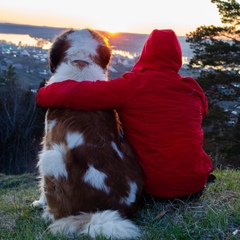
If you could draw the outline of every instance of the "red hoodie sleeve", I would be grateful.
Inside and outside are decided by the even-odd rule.
[[[130,80],[123,78],[116,78],[116,79],[107,81],[99,80],[94,82],[90,81],[86,81],[78,82],[74,80],[68,80],[61,82],[53,83],[47,86],[40,89],[37,94],[36,98],[38,105],[39,105],[45,108],[70,108],[80,110],[91,110],[110,109],[114,109],[121,108],[129,98],[131,94],[132,87],[132,83]]]

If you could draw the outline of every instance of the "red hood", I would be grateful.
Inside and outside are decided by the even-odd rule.
[[[182,53],[180,44],[178,39],[176,35],[173,30],[153,30],[146,41],[139,59],[131,71],[136,72],[142,72],[146,70],[165,69],[173,70],[174,72],[178,72],[182,65]]]

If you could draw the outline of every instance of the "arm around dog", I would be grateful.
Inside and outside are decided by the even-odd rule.
[[[74,80],[68,80],[61,82],[53,83],[47,86],[42,88],[38,91],[36,99],[38,104],[39,105],[45,108],[70,108],[78,110],[90,110],[111,109],[122,108],[131,96],[132,85],[132,81],[122,77],[107,81],[103,80],[98,80],[94,82],[86,81],[78,82]]]

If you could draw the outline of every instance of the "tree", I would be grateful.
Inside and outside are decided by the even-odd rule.
[[[3,73],[2,82],[6,83],[0,87],[0,164],[0,172],[9,174],[33,171],[36,165],[36,157],[39,150],[39,143],[42,137],[43,125],[43,115],[42,117],[38,114],[38,110],[36,107],[35,98],[35,94],[30,91],[23,90],[19,85],[16,76],[15,68],[13,66],[9,66]]]
[[[198,68],[200,71],[200,75],[197,80],[204,90],[209,102],[209,113],[203,124],[205,131],[205,147],[213,159],[216,166],[229,164],[232,166],[240,167],[240,152],[239,148],[240,140],[240,87],[240,4],[235,0],[212,0],[210,1],[217,6],[221,18],[222,26],[200,26],[193,32],[187,33],[187,40],[190,44],[191,49],[193,49],[194,56],[190,61],[189,66],[191,69]]]

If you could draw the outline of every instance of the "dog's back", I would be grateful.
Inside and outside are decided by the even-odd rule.
[[[104,234],[118,238],[125,238],[137,236],[139,231],[130,221],[122,220],[122,216],[129,217],[136,212],[143,186],[141,170],[129,145],[120,141],[120,128],[117,114],[114,110],[102,111],[80,111],[69,109],[49,109],[46,114],[45,127],[45,134],[43,142],[43,148],[38,165],[42,176],[42,183],[47,204],[46,215],[55,221],[50,228],[52,232],[73,233],[79,234],[86,233],[86,228],[93,228],[88,233],[93,237],[97,234]],[[89,30],[70,30],[56,39],[50,52],[50,66],[53,73],[50,83],[67,79],[84,80],[91,76],[93,80],[106,78],[107,67],[111,56],[109,47],[97,33]],[[103,226],[95,228],[102,221],[109,222],[106,226],[107,233]],[[78,216],[72,220],[70,216]],[[78,215],[82,211],[84,215]],[[115,228],[111,230],[113,224]]]
[[[59,161],[55,162],[58,166],[51,167],[52,174],[45,175],[45,190],[49,212],[54,215],[54,220],[81,212],[94,212],[108,209],[119,210],[122,215],[129,216],[136,212],[138,200],[141,194],[141,171],[133,155],[129,155],[129,147],[127,143],[121,144],[118,128],[117,117],[114,111],[79,111],[67,109],[49,109],[47,116],[48,126],[50,126],[45,137],[44,143],[47,150],[45,153],[49,150],[51,155],[53,149],[60,156],[64,164],[61,166],[66,169],[59,169]],[[49,158],[49,161],[56,161],[57,155],[54,160]]]

